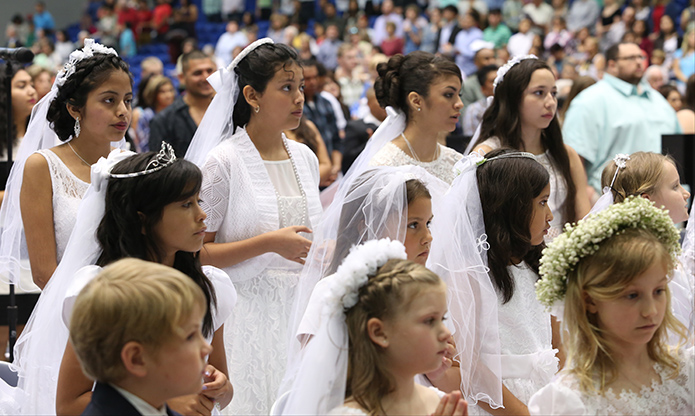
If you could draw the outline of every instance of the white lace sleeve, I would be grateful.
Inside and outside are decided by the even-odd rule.
[[[577,392],[567,387],[561,382],[562,378],[558,378],[534,394],[530,399],[528,404],[528,408],[530,415],[584,415],[588,414],[587,409]]]
[[[233,284],[227,273],[213,266],[203,266],[203,271],[211,282],[214,288],[216,297],[216,307],[213,313],[213,330],[218,330],[232,313],[237,300],[237,293]]]
[[[200,193],[200,197],[202,201],[201,206],[207,215],[206,224],[208,228],[208,232],[217,232],[219,229],[225,217],[228,207],[228,199],[230,196],[230,171],[226,162],[226,158],[217,153],[211,153],[202,168],[203,179]]]

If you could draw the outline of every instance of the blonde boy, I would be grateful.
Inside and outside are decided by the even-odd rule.
[[[213,350],[201,334],[201,327],[206,308],[206,302],[203,292],[192,280],[177,270],[159,264],[133,259],[123,259],[108,266],[82,290],[75,303],[70,323],[70,339],[84,373],[97,382],[90,402],[82,415],[138,415],[142,414],[175,415],[165,404],[169,398],[201,392],[206,356]]]

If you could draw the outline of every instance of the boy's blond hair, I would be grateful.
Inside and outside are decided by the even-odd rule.
[[[207,306],[204,294],[192,279],[175,269],[155,263],[130,258],[120,260],[108,266],[83,288],[75,302],[70,323],[70,340],[83,371],[87,376],[98,381],[108,383],[118,382],[126,376],[126,370],[121,359],[121,350],[127,342],[135,341],[155,351],[175,337],[182,336],[181,324],[198,309],[204,314]]]

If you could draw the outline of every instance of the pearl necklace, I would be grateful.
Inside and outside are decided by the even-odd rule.
[[[298,171],[285,137],[283,135],[283,145],[289,157],[302,200],[302,208],[301,206],[302,216],[301,223],[296,225],[307,225],[306,222],[308,208],[307,203],[306,194],[302,185]],[[281,196],[276,188],[274,188],[280,211],[280,216],[281,220],[285,220],[287,218],[284,203],[283,205],[280,201]],[[290,226],[290,224],[285,224],[285,226]]]
[[[440,150],[439,144],[437,142],[437,145],[433,159],[429,162],[422,162],[417,155],[412,147],[410,143],[404,134],[405,133],[401,133],[401,135],[405,142],[411,154],[413,159],[420,163],[430,163],[435,161],[439,158]]]

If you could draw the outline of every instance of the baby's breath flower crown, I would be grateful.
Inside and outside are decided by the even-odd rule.
[[[536,296],[541,303],[549,308],[556,302],[564,298],[567,286],[567,275],[576,268],[581,259],[597,252],[601,242],[628,229],[641,228],[652,232],[669,250],[672,260],[676,263],[680,253],[679,234],[666,210],[656,208],[650,200],[637,196],[627,198],[624,202],[612,205],[607,208],[580,221],[574,225],[566,225],[564,233],[554,239],[543,251],[539,269],[541,279],[536,282]]]

